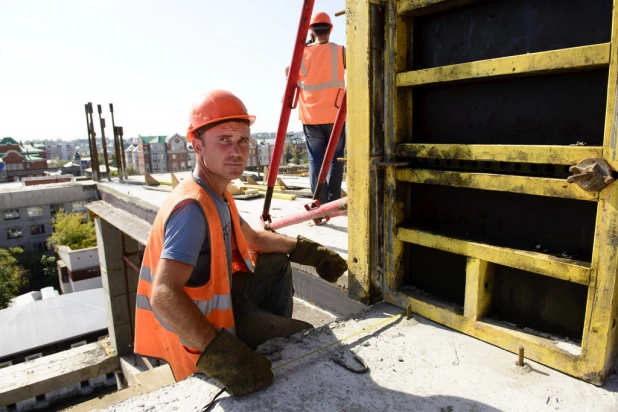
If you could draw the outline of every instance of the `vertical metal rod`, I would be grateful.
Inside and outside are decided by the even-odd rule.
[[[122,159],[119,144],[119,139],[117,131],[115,124],[114,112],[112,103],[110,102],[109,107],[111,115],[114,143],[114,151],[116,158],[118,173],[119,180],[122,181],[123,179],[123,174]]]
[[[124,232],[121,232],[121,243],[123,259],[123,269],[125,286],[127,306],[127,314],[129,318],[130,343],[129,347],[133,348],[134,338],[132,315],[131,316],[132,310],[130,300],[127,261],[125,236]],[[137,357],[134,351],[133,353],[133,365],[136,366],[137,364]]]
[[[518,357],[517,366],[523,367],[524,365],[524,347],[522,346],[519,347]]]
[[[98,152],[96,142],[96,133],[94,128],[93,115],[93,107],[91,101],[87,104],[89,119],[89,125],[91,132],[91,142],[92,148],[91,163],[91,167],[93,175],[93,180],[100,182],[100,169],[98,159]]]
[[[102,116],[102,110],[101,105],[97,105],[98,112],[99,116],[100,126],[102,137],[102,148],[104,156],[104,160],[107,172],[109,182],[110,181],[111,183],[111,172],[109,166],[108,158],[107,154],[106,139],[104,130],[105,128],[105,120]]]
[[[294,106],[294,101],[298,90],[297,81],[305,46],[305,42],[307,34],[315,0],[304,0],[299,24],[297,34],[294,45],[294,50],[282,103],[282,108],[275,141],[275,146],[270,165],[266,194],[263,211],[261,218],[264,223],[271,222],[271,217],[269,213],[272,197],[278,173],[279,166],[285,142],[291,111]]]
[[[86,121],[87,125],[88,141],[89,151],[91,162],[91,168],[92,166],[92,158],[94,154],[93,152],[92,141],[92,135],[89,121],[88,112],[88,103],[84,104],[85,108]],[[94,174],[94,168],[93,171],[93,180],[96,180]],[[80,171],[81,169],[81,159],[80,161]]]
[[[128,172],[126,162],[126,156],[124,147],[123,134],[123,128],[122,126],[118,126],[118,133],[120,144],[121,153],[123,166],[124,176],[127,181],[128,179]]]

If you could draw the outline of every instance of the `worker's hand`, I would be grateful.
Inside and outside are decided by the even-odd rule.
[[[198,360],[196,367],[218,382],[226,387],[227,392],[231,395],[246,395],[263,389],[271,385],[273,380],[273,374],[271,370],[271,362],[263,356],[256,353],[225,329],[221,329],[213,341],[202,354]]]
[[[319,276],[329,282],[334,283],[347,269],[347,262],[337,253],[309,239],[299,236],[294,250],[290,255],[290,261],[305,265],[314,266]]]

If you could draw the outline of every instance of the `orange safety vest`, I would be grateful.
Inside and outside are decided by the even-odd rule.
[[[195,199],[200,205],[207,220],[210,238],[211,259],[210,268],[210,279],[206,285],[195,287],[185,287],[184,291],[192,299],[208,321],[218,330],[224,328],[235,334],[231,294],[231,282],[222,227],[215,203],[208,193],[192,177],[183,180],[171,193],[163,204],[157,215],[146,247],[139,278],[136,301],[135,338],[135,353],[145,356],[163,359],[169,364],[177,381],[181,380],[198,370],[195,365],[201,353],[193,348],[175,333],[172,327],[168,325],[162,317],[153,310],[150,304],[152,293],[152,280],[156,273],[163,247],[165,224],[173,210],[182,202],[188,199]],[[246,271],[254,269],[240,225],[240,219],[233,199],[230,193],[226,191],[226,196],[229,206],[233,229],[232,236],[236,247],[233,253],[233,271],[242,270]]]
[[[303,124],[311,125],[322,124],[334,124],[338,109],[335,105],[339,88],[345,87],[344,79],[343,46],[328,42],[320,44],[316,43],[305,47],[297,84],[300,89],[299,98],[299,117]]]

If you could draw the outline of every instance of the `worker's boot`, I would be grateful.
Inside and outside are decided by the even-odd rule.
[[[248,346],[254,350],[261,344],[271,339],[279,337],[287,338],[294,334],[307,329],[313,329],[312,325],[306,322],[294,319],[279,316],[262,309],[254,303],[249,300],[245,292],[245,277],[241,274],[234,274],[234,278],[232,292],[233,310],[237,337]]]

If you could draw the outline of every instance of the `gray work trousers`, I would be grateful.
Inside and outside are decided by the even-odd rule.
[[[286,318],[291,318],[293,309],[293,298],[294,292],[292,270],[288,255],[281,253],[267,253],[258,255],[253,273],[235,273],[233,281],[233,291],[239,292],[243,290],[247,298],[261,309],[276,315]]]

